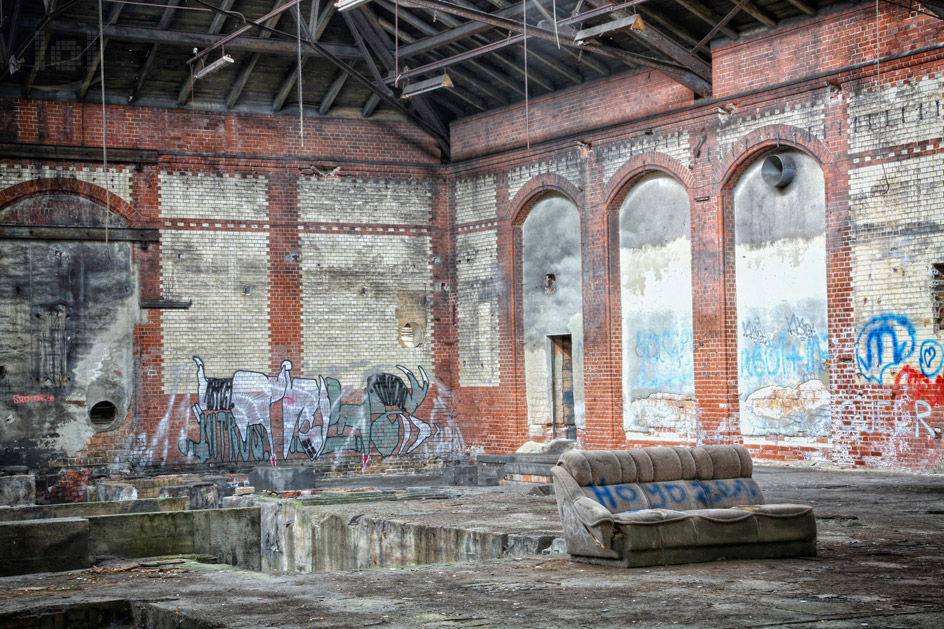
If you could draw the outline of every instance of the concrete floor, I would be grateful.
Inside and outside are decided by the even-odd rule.
[[[850,472],[758,467],[754,475],[770,502],[807,503],[816,508],[819,557],[808,559],[737,561],[624,570],[570,563],[565,555],[554,554],[453,564],[298,575],[263,574],[185,560],[172,563],[131,561],[107,563],[85,571],[0,578],[0,627],[43,626],[86,626],[92,616],[88,606],[119,611],[96,617],[116,627],[474,627],[614,627],[630,625],[646,627],[944,627],[944,477],[871,472]],[[553,498],[526,495],[527,488],[448,488],[452,497],[423,506],[423,518],[435,519],[440,511],[444,523],[465,519],[500,530],[538,527],[560,534]],[[369,516],[372,506],[367,502],[359,507]]]

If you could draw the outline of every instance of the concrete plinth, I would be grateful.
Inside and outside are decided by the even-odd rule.
[[[79,518],[61,518],[49,520],[27,520],[16,522],[0,522],[0,548],[5,549],[0,559],[0,576],[7,576],[39,572],[73,570],[90,567],[89,546],[89,526],[87,520]]]

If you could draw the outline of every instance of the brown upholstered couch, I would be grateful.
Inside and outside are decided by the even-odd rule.
[[[563,454],[552,472],[568,552],[574,560],[628,567],[721,560],[816,555],[816,525],[810,506],[787,504],[768,505],[752,476],[753,465],[747,449],[739,445],[715,445],[699,447],[659,447],[604,451],[573,450]]]

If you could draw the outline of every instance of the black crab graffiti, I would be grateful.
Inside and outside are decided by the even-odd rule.
[[[201,461],[253,462],[285,460],[300,452],[313,461],[333,452],[354,452],[362,454],[365,461],[375,451],[383,457],[412,453],[438,431],[437,426],[413,415],[426,399],[430,384],[429,378],[422,366],[418,368],[421,381],[408,369],[398,365],[410,386],[400,376],[388,373],[377,373],[369,375],[361,404],[340,403],[344,392],[339,381],[333,378],[292,378],[292,362],[283,360],[278,374],[271,375],[250,371],[237,371],[229,378],[207,378],[202,358],[194,357],[198,382],[197,403],[190,408],[199,428],[199,440],[181,439],[177,446],[183,455],[195,457]],[[277,452],[274,434],[273,408],[281,409],[281,452]]]

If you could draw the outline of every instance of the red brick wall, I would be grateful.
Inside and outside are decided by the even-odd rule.
[[[879,417],[874,410],[909,394],[897,386],[866,384],[857,367],[856,340],[863,323],[853,316],[853,253],[856,229],[850,212],[849,171],[862,165],[866,155],[849,151],[850,101],[867,91],[941,76],[941,21],[897,7],[881,5],[877,24],[882,64],[875,65],[876,12],[872,5],[838,10],[714,48],[714,99],[698,107],[666,84],[652,90],[658,73],[636,73],[531,102],[527,135],[522,105],[468,118],[452,126],[456,177],[495,176],[498,182],[496,231],[501,272],[501,386],[461,390],[456,412],[481,417],[488,434],[479,440],[488,450],[509,451],[525,440],[521,308],[517,287],[520,276],[519,215],[553,187],[544,169],[515,195],[507,190],[511,170],[529,164],[537,166],[573,151],[578,140],[593,147],[583,155],[579,191],[571,196],[582,215],[586,432],[580,436],[587,448],[623,445],[618,235],[613,218],[627,189],[645,170],[660,169],[679,179],[689,190],[692,209],[692,253],[696,398],[700,423],[699,442],[743,442],[738,419],[738,361],[733,229],[733,189],[745,167],[766,152],[782,147],[805,151],[819,162],[826,179],[826,225],[832,439],[748,438],[751,450],[763,459],[828,461],[840,465],[939,471],[942,467],[942,441],[931,436],[929,429],[944,427],[943,409],[935,405],[925,428],[910,417],[907,432],[897,428],[893,417]],[[918,150],[942,155],[940,140],[899,144],[892,138],[868,152],[869,159]],[[683,133],[688,145],[673,152],[670,141],[674,133]],[[666,441],[636,436],[628,445],[657,445]],[[928,399],[939,399],[933,382],[923,385]],[[907,110],[910,105],[892,100],[886,107]],[[491,430],[503,423],[499,436]],[[625,97],[645,93],[646,99]]]
[[[301,362],[304,348],[299,265],[292,255],[300,246],[297,174],[315,163],[342,166],[342,177],[420,179],[433,181],[430,270],[432,369],[435,384],[424,407],[459,431],[454,454],[515,451],[527,438],[521,306],[521,225],[530,207],[552,188],[572,198],[581,213],[586,425],[578,437],[588,448],[665,443],[665,439],[643,438],[627,443],[622,427],[621,328],[617,234],[613,223],[626,189],[649,168],[665,171],[683,182],[691,197],[695,380],[701,443],[743,441],[738,420],[738,371],[732,192],[740,174],[758,156],[781,145],[805,151],[818,160],[826,178],[827,256],[833,442],[801,442],[775,438],[749,440],[748,446],[761,458],[826,460],[849,466],[884,466],[925,471],[941,469],[941,441],[921,432],[891,438],[874,427],[892,420],[875,417],[867,430],[846,417],[851,407],[862,416],[877,404],[901,399],[902,389],[864,383],[856,366],[856,340],[861,324],[854,315],[852,277],[855,232],[850,210],[849,173],[866,155],[849,153],[849,100],[864,91],[942,72],[941,21],[882,4],[878,21],[882,76],[875,65],[875,7],[861,6],[838,10],[713,48],[714,99],[696,102],[691,93],[656,72],[641,71],[602,80],[521,105],[464,119],[452,125],[453,165],[440,167],[434,142],[410,124],[323,119],[306,120],[305,146],[301,146],[294,118],[108,107],[108,147],[160,150],[160,163],[133,170],[130,227],[159,227],[160,174],[181,171],[233,174],[262,173],[267,176],[270,231],[267,273],[273,298],[268,319],[269,369],[274,374],[283,359]],[[500,382],[495,386],[459,386],[456,276],[456,179],[481,174],[496,176],[495,222],[474,227],[494,231],[499,261],[496,292]],[[138,369],[133,424],[119,433],[96,435],[68,464],[95,465],[122,455],[144,456],[162,429],[170,444],[165,459],[149,453],[142,464],[189,464],[175,444],[186,424],[187,405],[165,393],[161,310],[148,310],[134,331]],[[0,142],[101,146],[101,107],[78,104],[20,100],[1,102]],[[158,300],[162,294],[161,244],[135,251],[142,300]],[[577,176],[543,170],[521,185],[511,183],[511,169],[553,162],[580,151]],[[26,186],[71,187],[102,196],[84,183],[49,180]],[[27,192],[10,188],[0,192],[0,208]],[[942,427],[944,410],[935,404],[930,427]],[[410,458],[384,463],[383,469],[409,468]],[[902,149],[893,144],[868,152],[870,157]],[[380,217],[368,229],[389,229],[389,222]],[[944,154],[939,141],[929,154]],[[205,229],[198,222],[180,229]],[[889,444],[901,446],[889,456]],[[359,470],[357,461],[342,464]]]

